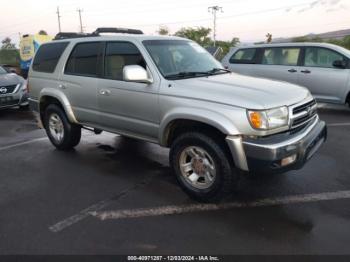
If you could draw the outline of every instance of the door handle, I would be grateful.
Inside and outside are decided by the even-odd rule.
[[[63,84],[59,84],[58,87],[61,89],[66,89],[67,87],[67,86]]]
[[[103,89],[102,90],[101,89],[99,93],[102,95],[108,96],[112,93],[110,92],[112,91]]]
[[[310,74],[312,72],[309,70],[302,70],[301,72],[305,74]]]
[[[295,69],[289,69],[288,72],[292,73],[296,73],[298,71]]]

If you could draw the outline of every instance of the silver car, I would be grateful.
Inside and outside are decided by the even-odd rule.
[[[284,81],[303,86],[309,89],[313,96],[319,101],[324,102],[341,104],[350,103],[350,51],[344,48],[335,45],[323,43],[291,43],[287,44],[276,44],[254,45],[234,48],[226,55],[222,61],[223,65],[234,72],[246,75],[266,78]]]
[[[18,106],[25,109],[28,105],[28,93],[26,81],[21,77],[15,73],[11,73],[7,70],[0,65],[0,109]]]
[[[170,163],[181,187],[193,198],[203,201],[217,200],[228,194],[237,183],[239,176],[244,173],[263,172],[275,173],[301,168],[316,152],[326,139],[327,131],[325,123],[319,119],[316,110],[316,102],[307,89],[288,83],[239,75],[226,70],[205,50],[197,44],[189,40],[175,37],[145,36],[139,30],[117,29],[113,30],[109,29],[102,32],[111,31],[119,34],[112,36],[103,36],[96,32],[91,35],[58,34],[55,41],[42,45],[37,52],[29,72],[30,98],[31,107],[38,112],[51,142],[58,150],[68,150],[78,145],[80,141],[82,127],[99,133],[103,130],[121,135],[151,142],[170,148]]]

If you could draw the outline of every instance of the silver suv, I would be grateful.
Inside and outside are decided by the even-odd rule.
[[[323,43],[285,43],[281,44],[270,44],[245,46],[234,48],[226,55],[222,61],[223,65],[234,72],[250,76],[261,77],[288,82],[306,87],[318,101],[323,102],[342,104],[348,103],[350,106],[350,51],[339,46]]]
[[[325,122],[319,120],[316,110],[316,103],[308,90],[299,86],[286,83],[238,75],[224,69],[210,54],[197,44],[189,40],[176,37],[146,36],[139,31],[126,29],[100,29],[89,35],[58,35],[55,41],[42,45],[36,55],[29,73],[30,97],[30,105],[39,113],[48,136],[55,147],[60,150],[69,150],[79,143],[81,136],[81,127],[95,129],[97,134],[102,130],[159,144],[165,147],[170,147],[170,163],[181,187],[192,197],[201,201],[213,201],[221,198],[232,190],[240,174],[251,172],[283,172],[293,169],[299,169],[309,160],[324,142],[327,134]],[[100,32],[114,32],[119,34],[104,37]]]

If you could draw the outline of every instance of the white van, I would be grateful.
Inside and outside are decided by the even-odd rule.
[[[344,48],[335,45],[323,43],[286,43],[282,44],[274,44],[254,45],[234,48],[226,55],[222,61],[223,65],[234,72],[246,75],[273,79],[285,81],[303,86],[309,89],[310,91],[317,100],[323,102],[343,104],[350,103],[350,51]]]

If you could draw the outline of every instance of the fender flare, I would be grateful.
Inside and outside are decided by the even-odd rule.
[[[70,122],[78,124],[78,122],[72,109],[72,107],[68,99],[64,93],[57,89],[51,88],[44,88],[40,91],[38,102],[39,100],[39,106],[44,98],[45,97],[51,97],[57,99],[60,103],[66,114]]]

